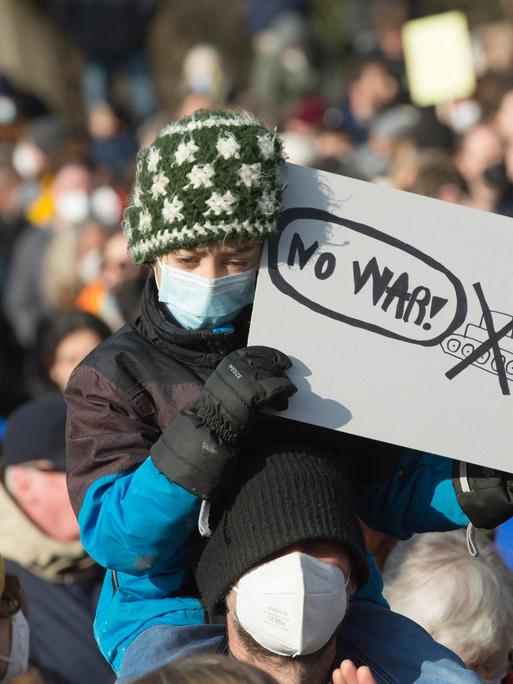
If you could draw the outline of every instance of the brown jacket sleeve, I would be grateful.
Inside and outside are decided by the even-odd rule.
[[[144,461],[150,453],[151,446],[155,443],[161,434],[151,399],[140,386],[135,386],[132,392],[123,392],[91,366],[83,365],[74,370],[66,389],[65,396],[68,408],[67,431],[67,453],[68,487],[71,502],[75,512],[78,516],[86,490],[93,481],[106,475],[126,472]]]

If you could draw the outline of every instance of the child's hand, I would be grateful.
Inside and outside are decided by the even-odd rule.
[[[290,359],[283,353],[271,347],[259,346],[251,346],[231,352],[223,359],[205,382],[203,396],[195,411],[207,426],[212,429],[224,443],[233,446],[250,431],[256,412],[265,407],[281,410],[287,409],[288,399],[298,390],[284,372],[292,367]]]
[[[367,666],[362,666],[357,669],[351,660],[343,660],[338,668],[333,672],[332,679],[332,684],[376,684],[376,681],[372,675],[370,670]]]

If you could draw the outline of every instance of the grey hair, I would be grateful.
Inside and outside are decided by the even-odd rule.
[[[414,620],[426,629],[434,639],[455,652],[470,669],[495,676],[507,669],[507,654],[513,644],[513,574],[499,557],[492,542],[485,538],[479,539],[479,556],[474,558],[468,554],[464,530],[449,532],[422,534],[398,545],[388,558],[384,574],[385,585],[384,594],[392,609]]]

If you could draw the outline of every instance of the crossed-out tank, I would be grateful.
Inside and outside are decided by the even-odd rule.
[[[461,359],[467,357],[478,347],[490,337],[482,316],[479,326],[472,324],[467,324],[464,335],[454,333],[445,338],[441,343],[442,349],[447,353]],[[508,378],[513,379],[513,330],[501,338],[498,343],[505,369]],[[493,351],[490,349],[471,364],[476,367],[497,375],[497,369]],[[499,329],[512,321],[513,315],[491,311],[495,329]]]

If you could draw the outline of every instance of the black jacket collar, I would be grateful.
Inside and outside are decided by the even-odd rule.
[[[158,293],[153,273],[148,278],[141,300],[141,316],[133,323],[138,332],[162,352],[171,355],[178,360],[197,369],[213,370],[224,357],[233,350],[246,346],[252,307],[248,306],[237,318],[234,322],[235,331],[228,333],[214,333],[209,330],[198,330],[190,331],[181,327],[169,312],[166,306],[158,301]]]

